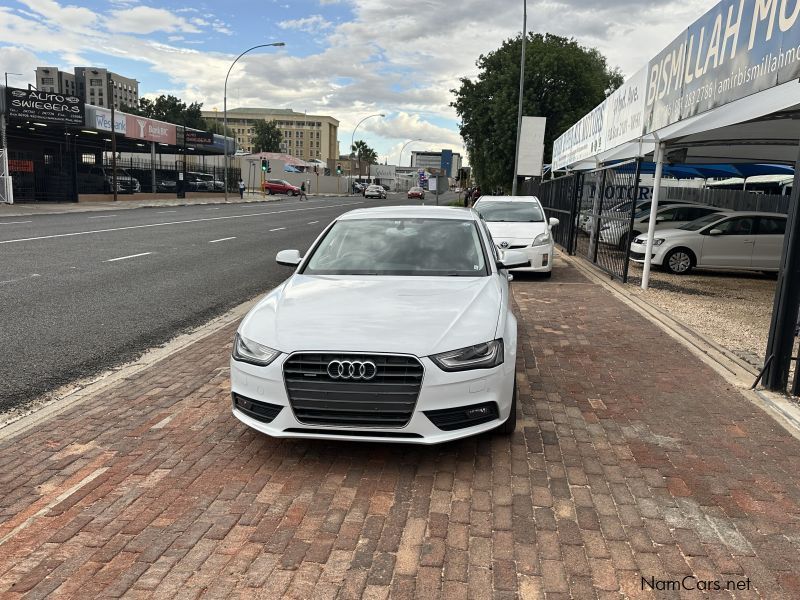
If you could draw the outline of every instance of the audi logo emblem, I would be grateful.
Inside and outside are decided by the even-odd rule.
[[[331,379],[338,380],[358,380],[367,381],[373,379],[377,372],[377,367],[372,361],[344,361],[334,360],[329,363],[327,367],[327,372]]]

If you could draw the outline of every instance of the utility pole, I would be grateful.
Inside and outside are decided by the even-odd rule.
[[[115,110],[113,96],[113,81],[109,73],[107,74],[108,78],[107,86],[108,90],[108,101],[110,105],[111,113],[111,140],[112,162],[112,177],[113,201],[118,201],[117,180],[116,153],[115,115]]]
[[[525,64],[527,29],[527,0],[523,0],[524,9],[523,18],[523,25],[521,42],[522,42],[520,74],[519,90],[518,113],[516,143],[514,169],[512,185],[512,196],[517,195],[517,182],[519,166],[519,154],[523,108],[524,90]]]

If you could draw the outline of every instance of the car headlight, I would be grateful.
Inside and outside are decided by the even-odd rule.
[[[246,338],[237,333],[234,340],[232,355],[233,359],[238,361],[260,366],[266,366],[273,362],[280,352]]]
[[[549,232],[544,233],[540,234],[534,239],[532,246],[536,247],[537,246],[541,246],[549,244],[551,240]]]
[[[504,348],[502,338],[492,341],[456,350],[433,355],[429,357],[438,367],[445,371],[450,372],[478,369],[487,369],[495,367],[503,363],[504,359]]]
[[[665,240],[662,238],[655,238],[653,241],[653,246],[659,246],[664,243]],[[646,239],[645,242],[646,244]]]

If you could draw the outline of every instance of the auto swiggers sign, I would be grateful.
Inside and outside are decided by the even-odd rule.
[[[79,126],[84,126],[85,119],[84,108],[84,102],[78,97],[40,91],[15,88],[6,88],[6,105],[9,118],[40,122]]]

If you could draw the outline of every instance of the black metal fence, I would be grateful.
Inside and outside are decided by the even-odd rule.
[[[732,210],[739,211],[773,212],[787,214],[790,200],[790,196],[786,195],[766,194],[743,190],[703,188],[669,187],[662,185],[660,198],[666,200],[680,200],[688,202],[695,202]]]
[[[574,253],[576,238],[577,203],[581,194],[583,175],[580,173],[537,184],[538,196],[548,218],[558,218],[559,224],[551,230],[555,241],[570,254]]]
[[[117,192],[126,194],[147,193],[177,193],[182,172],[185,180],[185,192],[224,193],[225,189],[223,167],[205,166],[200,157],[188,157],[185,171],[181,160],[166,162],[124,157],[116,159],[116,180]],[[78,194],[108,194],[113,192],[114,170],[110,157],[105,157],[101,163],[82,162],[78,165],[76,177]],[[232,193],[236,192],[240,172],[239,168],[228,168],[228,191]]]

